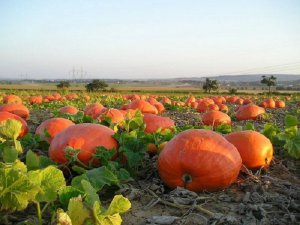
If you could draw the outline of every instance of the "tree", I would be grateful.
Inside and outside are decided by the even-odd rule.
[[[206,80],[204,84],[203,83],[203,87],[204,91],[209,93],[213,90],[214,91],[218,90],[219,86],[217,80],[212,80],[208,78],[206,78]]]
[[[58,89],[67,89],[71,86],[70,83],[71,82],[65,81],[61,81],[60,83],[56,85]]]
[[[276,77],[272,75],[269,77],[268,77],[264,75],[263,74],[261,82],[262,84],[266,84],[268,86],[269,90],[269,95],[271,92],[271,86],[276,86],[276,82],[277,78]]]
[[[94,91],[104,90],[107,86],[108,88],[108,84],[104,81],[100,80],[96,79],[98,80],[94,80],[90,83],[89,83],[85,86],[87,91],[89,92]]]

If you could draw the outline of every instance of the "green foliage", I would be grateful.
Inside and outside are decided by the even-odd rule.
[[[276,145],[280,144],[280,140],[278,139],[278,135],[280,132],[281,131],[280,128],[277,127],[276,124],[267,123],[263,125],[265,126],[264,127],[261,133],[267,137],[272,143],[272,144]]]
[[[56,200],[57,199],[57,195],[60,190],[66,186],[66,184],[62,171],[53,166],[48,166],[47,168],[39,170],[31,171],[28,174],[29,178],[34,182],[35,182],[36,186],[39,187],[39,191],[35,197],[34,201],[39,202],[52,202]]]
[[[22,146],[19,140],[17,140],[17,139],[22,128],[22,123],[17,120],[11,119],[10,119],[3,121],[0,125],[0,156],[4,162],[13,162],[17,159],[18,155],[22,153],[23,151]]]
[[[233,94],[231,95],[237,94],[237,89],[235,88],[231,88],[228,90],[229,94]]]
[[[282,141],[284,141],[284,149],[286,149],[288,154],[289,155],[294,158],[299,159],[300,159],[300,131],[298,128],[299,121],[298,120],[296,116],[288,115],[286,115],[285,120],[285,127],[284,131],[278,134],[278,139]]]
[[[60,83],[56,85],[58,89],[67,89],[71,86],[69,81],[61,81]]]
[[[231,125],[223,123],[223,124],[220,125],[214,128],[215,131],[220,133],[223,134],[227,134],[232,132],[232,128]]]
[[[130,172],[138,171],[137,170],[137,168],[141,165],[144,158],[145,154],[147,151],[147,146],[149,142],[147,139],[148,138],[144,132],[142,131],[136,130],[132,130],[134,131],[126,132],[119,132],[114,135],[114,138],[118,141],[119,145],[119,153],[123,156],[125,157],[127,166]]]
[[[32,181],[28,175],[26,166],[21,162],[17,160],[12,164],[0,163],[0,200],[1,210],[17,211],[22,210],[26,208],[30,201],[34,201],[35,197],[39,190],[38,186],[34,183],[34,179]]]
[[[205,83],[203,85],[203,90],[208,93],[212,92],[210,91],[214,91],[218,90],[219,86],[217,80],[212,80],[208,78],[206,78]]]
[[[111,202],[107,210],[101,206],[100,201],[95,201],[92,206],[87,205],[85,200],[81,196],[73,198],[71,198],[69,203],[67,212],[62,211],[64,210],[59,209],[57,213],[57,224],[64,225],[70,225],[68,224],[77,225],[119,225],[123,222],[120,214],[127,212],[131,208],[131,204],[129,200],[120,195],[116,195]]]
[[[266,84],[269,88],[269,95],[271,92],[271,86],[276,86],[276,82],[277,78],[276,77],[272,75],[269,77],[268,77],[264,75],[263,74],[261,82],[262,84]]]
[[[22,123],[17,120],[13,119],[8,119],[4,121],[0,124],[0,137],[3,139],[9,139],[16,140],[18,137],[21,131],[22,127]]]
[[[90,84],[89,82],[86,86],[86,90],[89,92],[97,91],[101,90],[105,90],[106,87],[108,87],[108,84],[104,81],[96,79],[97,80],[93,80]]]
[[[28,151],[27,151],[25,160],[26,164],[28,170],[35,170],[45,168],[48,166],[53,165],[55,165],[55,163],[47,157],[42,155],[40,156],[39,156],[32,151],[30,150]]]

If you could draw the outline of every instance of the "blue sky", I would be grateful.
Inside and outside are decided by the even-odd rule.
[[[71,78],[70,72],[74,67],[77,71],[82,67],[87,73],[86,77],[97,78],[161,78],[199,76],[209,76],[225,74],[264,73],[281,73],[300,74],[300,0],[228,0],[224,1],[178,0],[66,0],[35,0],[18,1],[10,0],[0,0],[0,78],[17,78],[24,74],[28,74],[28,78]]]

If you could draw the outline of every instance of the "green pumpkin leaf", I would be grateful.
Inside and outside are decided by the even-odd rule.
[[[68,209],[67,213],[72,222],[72,225],[84,225],[86,220],[90,218],[90,212],[85,206],[83,202],[81,197],[77,197],[75,198],[71,198],[69,202]]]
[[[298,124],[298,120],[296,116],[290,115],[286,115],[284,120],[286,128],[291,128],[289,127],[297,126]]]
[[[26,163],[28,170],[35,170],[40,169],[40,159],[35,153],[30,150],[28,152],[27,150],[26,157]]]
[[[12,139],[16,140],[18,137],[20,133],[22,128],[22,124],[20,121],[13,119],[8,119],[4,121],[0,124],[0,136],[3,138],[8,139]]]
[[[15,162],[18,158],[18,151],[12,146],[10,146],[4,145],[2,149],[2,153],[3,161],[7,163],[11,163]]]
[[[27,172],[26,166],[21,162],[17,160],[14,164],[8,164],[0,163],[0,204],[2,210],[6,210],[15,211],[23,210],[27,207],[28,203],[34,199],[39,189],[35,182],[34,182],[28,177]]]
[[[60,190],[66,186],[65,180],[62,171],[58,169],[53,166],[50,166],[46,168],[41,170],[31,171],[28,174],[31,179],[35,179],[36,181],[39,185],[40,189],[35,198],[36,202],[52,202],[56,200],[57,199],[57,195]]]
[[[65,186],[59,193],[59,198],[60,202],[65,210],[66,209],[67,209],[69,202],[70,199],[74,197],[79,197],[77,196],[82,195],[85,193],[71,186]]]

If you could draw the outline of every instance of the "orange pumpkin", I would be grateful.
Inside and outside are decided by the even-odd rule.
[[[220,111],[225,112],[223,113],[228,113],[229,110],[227,105],[223,104],[218,104],[219,110]]]
[[[71,93],[67,95],[64,97],[68,100],[70,100],[79,98],[79,96],[75,93]]]
[[[170,104],[171,106],[172,102],[169,98],[165,97],[164,96],[160,102],[163,104]]]
[[[22,104],[22,101],[20,97],[16,95],[10,94],[12,95],[7,95],[3,97],[3,103],[6,104]]]
[[[205,125],[211,125],[215,127],[220,125],[223,124],[227,124],[231,125],[231,118],[226,114],[222,112],[218,111],[208,111],[202,115],[202,123]]]
[[[211,104],[206,101],[199,101],[197,106],[196,111],[202,113],[200,112],[204,112],[208,110],[208,106]]]
[[[155,103],[154,105],[156,108],[159,114],[165,112],[166,110],[163,104],[159,102]]]
[[[7,112],[17,115],[26,120],[27,118],[28,120],[29,115],[29,111],[27,107],[22,104],[4,104],[6,105],[1,105],[0,108],[0,112],[5,112],[3,111]]]
[[[193,96],[191,96],[186,100],[185,105],[187,106],[191,106],[192,101],[193,102],[196,102],[196,98]]]
[[[166,185],[171,188],[175,188],[178,186],[197,192],[205,190],[212,191],[222,189],[227,187],[235,181],[239,173],[242,164],[242,160],[236,148],[222,137],[221,135],[209,130],[190,129],[179,134],[166,144],[158,159],[158,171],[161,178]]]
[[[237,120],[241,121],[242,120],[256,120],[258,116],[259,116],[265,113],[265,109],[254,104],[247,104],[249,105],[240,106],[237,111],[236,114],[236,116]]]
[[[281,100],[277,100],[276,102],[275,100],[275,104],[276,108],[285,108],[285,102]]]
[[[229,97],[225,100],[229,103],[235,103],[237,100],[238,99],[240,98],[236,96],[232,96],[230,97]]]
[[[243,131],[231,133],[232,134],[225,135],[225,138],[236,147],[240,154],[244,165],[250,169],[257,169],[263,167],[268,167],[273,157],[273,148],[272,144],[268,138],[258,132],[254,131],[246,130],[248,131]]]
[[[158,111],[156,107],[152,105],[148,102],[144,100],[135,100],[131,102],[128,106],[128,108],[133,109],[138,109],[143,113],[147,113],[158,114]]]
[[[276,105],[275,101],[271,98],[265,100],[259,105],[265,108],[275,108],[276,106]]]
[[[63,118],[52,118],[42,122],[37,128],[35,133],[39,135],[41,139],[42,140],[47,141],[48,143],[52,143],[51,142],[56,135],[63,130],[69,127],[70,126],[75,125],[73,122],[67,119]],[[51,136],[49,137],[45,135],[45,131]]]
[[[22,137],[26,135],[28,131],[28,126],[25,120],[18,116],[14,114],[7,112],[0,112],[0,123],[7,120],[8,119],[13,119],[17,120],[22,123],[22,127],[20,132],[19,137]]]
[[[43,100],[43,97],[41,96],[30,96],[29,98],[29,102],[31,105],[36,104],[42,104]]]
[[[115,135],[113,130],[103,125],[95,124],[84,123],[71,126],[59,133],[55,136],[50,145],[48,153],[50,158],[54,161],[58,163],[63,164],[67,163],[65,148],[69,146],[80,151],[77,156],[79,160],[88,165],[96,151],[96,147],[102,146],[108,149],[118,148],[118,144],[116,140],[111,136]],[[117,156],[117,152],[113,158],[113,159]]]
[[[120,124],[123,120],[124,122],[124,117],[123,113],[119,110],[117,109],[112,108],[108,109],[102,112],[99,117],[100,120],[103,120],[107,118],[111,118],[111,123]]]
[[[74,115],[78,113],[78,109],[76,107],[72,106],[66,106],[61,108],[60,107],[59,112],[65,114],[70,114]]]
[[[242,98],[240,98],[236,99],[237,100],[233,103],[240,105],[243,105],[244,101]]]
[[[101,114],[104,109],[105,111],[105,107],[102,104],[98,103],[93,103],[93,104],[86,106],[84,110],[84,115],[92,117],[94,119],[96,119]]]
[[[219,111],[219,109],[218,105],[214,104],[210,104],[212,105],[208,105],[208,110],[211,111]]]
[[[165,130],[166,129],[172,129],[175,125],[174,121],[171,119],[167,117],[164,117],[152,114],[145,113],[143,118],[144,122],[145,126],[146,124],[145,133],[153,133],[157,131],[159,129]]]

